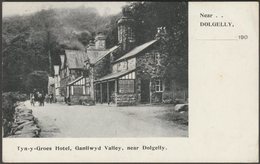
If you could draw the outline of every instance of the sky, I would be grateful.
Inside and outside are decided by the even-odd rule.
[[[43,9],[47,9],[52,8],[50,9],[61,8],[69,8],[88,7],[92,7],[97,9],[101,16],[102,15],[106,14],[104,15],[116,14],[120,12],[122,7],[127,3],[125,2],[3,2],[3,4],[2,13],[3,17],[8,16],[18,15],[22,15],[34,13]]]

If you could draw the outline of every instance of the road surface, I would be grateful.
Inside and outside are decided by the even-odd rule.
[[[46,138],[55,137],[81,138],[90,137],[188,137],[188,126],[177,124],[171,121],[167,121],[160,116],[170,111],[169,107],[144,105],[142,106],[138,106],[118,107],[105,105],[87,106],[83,106],[79,105],[69,106],[65,104],[56,103],[52,104],[47,104],[43,107],[39,107],[37,103],[34,108],[26,101],[26,105],[32,109],[34,116],[39,120],[39,125],[42,129],[40,137],[48,137]]]

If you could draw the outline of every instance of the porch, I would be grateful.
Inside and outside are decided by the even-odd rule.
[[[128,70],[120,72],[113,73],[105,76],[105,77],[99,79],[94,82],[95,94],[95,103],[98,104],[105,104],[121,106],[126,105],[132,105],[136,104],[136,90],[135,88],[136,84],[135,77],[135,73],[134,69],[132,70]]]
[[[90,91],[90,84],[89,79],[82,76],[79,77],[72,81],[67,84],[67,92],[66,96],[68,103],[73,104],[82,104],[83,100],[85,102],[87,102],[91,100]]]

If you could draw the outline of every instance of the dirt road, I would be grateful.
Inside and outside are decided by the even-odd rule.
[[[83,106],[79,105],[69,106],[65,104],[47,104],[43,107],[39,107],[37,103],[35,107],[30,106],[29,102],[25,102],[29,107],[33,109],[33,114],[38,118],[39,124],[42,130],[41,137],[67,137],[74,138],[83,137],[81,138],[90,137],[188,137],[188,127],[184,125],[180,125],[173,122],[164,120],[161,116],[169,112],[169,108],[161,106],[141,106],[119,107],[103,105],[89,106]]]

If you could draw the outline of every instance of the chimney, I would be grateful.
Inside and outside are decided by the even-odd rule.
[[[129,10],[125,9],[124,11],[123,9],[123,17],[121,18],[117,21],[118,29],[118,41],[121,46],[123,51],[128,51],[132,49],[135,45],[135,39],[134,28],[135,22],[133,18],[131,18],[131,14]]]
[[[155,35],[155,39],[165,38],[167,35],[166,27],[158,27],[157,30],[157,34]]]
[[[88,45],[87,50],[90,50],[95,49],[95,42],[92,40],[90,40]]]
[[[101,49],[106,49],[106,41],[105,43],[106,38],[105,35],[101,34],[103,33],[98,33],[98,34],[95,38],[95,48],[98,49],[103,50]]]

